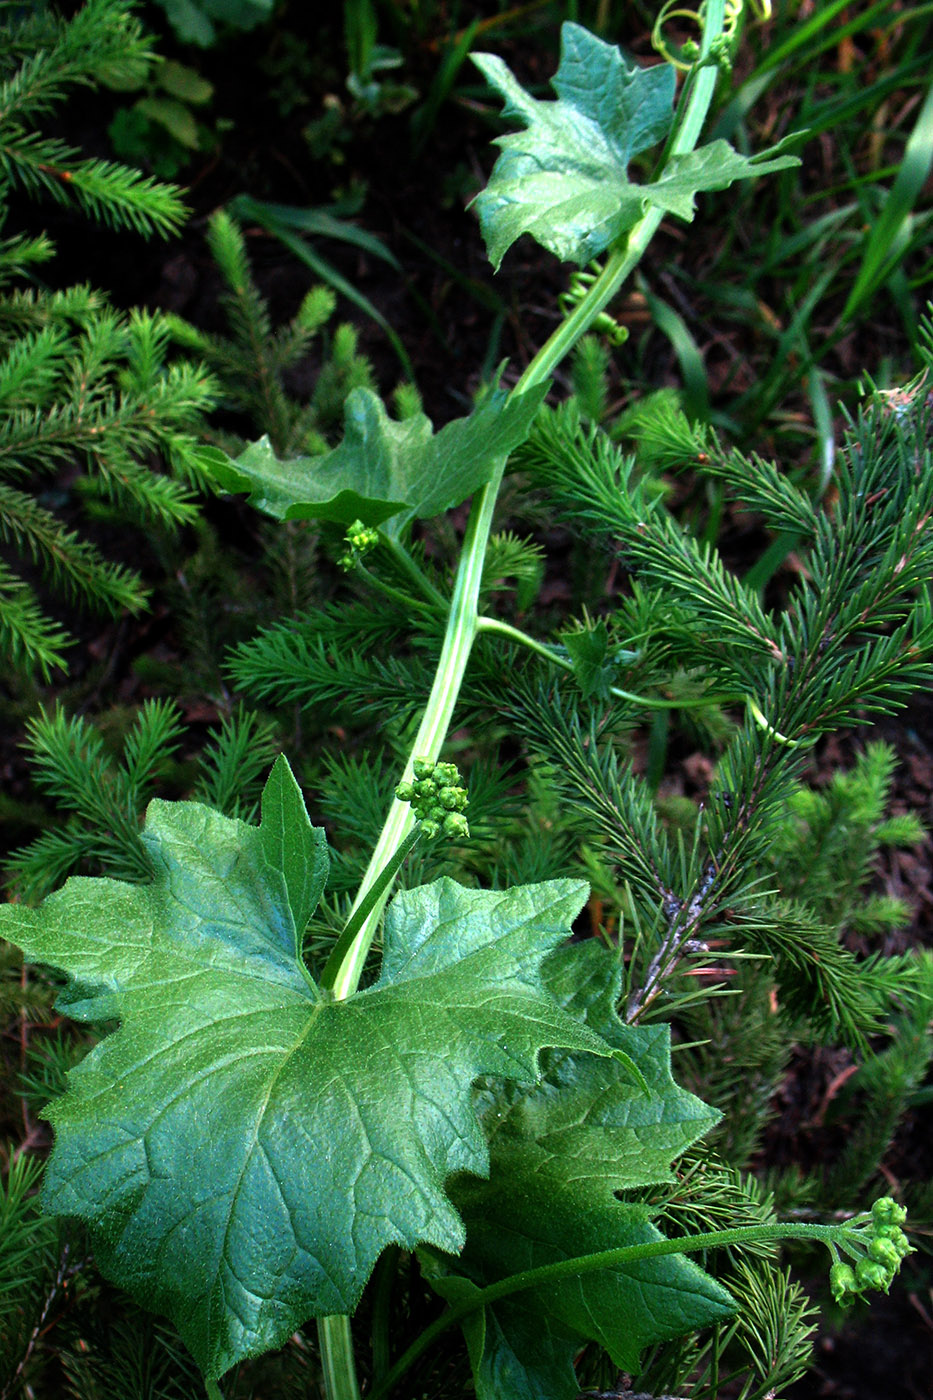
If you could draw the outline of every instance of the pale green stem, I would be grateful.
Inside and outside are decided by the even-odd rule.
[[[208,1400],[223,1400],[223,1396],[221,1391],[217,1382],[212,1380],[205,1380],[205,1390]]]
[[[415,758],[436,762],[450,725],[477,630],[479,591],[493,514],[506,463],[504,459],[496,464],[489,481],[475,496],[459,562],[441,654],[425,712],[401,779],[411,778]],[[615,294],[643,255],[664,214],[652,208],[630,232],[625,247],[610,255],[601,274],[527,367],[511,394],[516,396],[547,380]],[[328,1400],[359,1400],[348,1318],[344,1317],[319,1318],[318,1327]],[[351,915],[360,906],[416,820],[409,804],[395,799],[358,891]],[[332,992],[336,1000],[348,998],[356,990],[389,890],[370,912],[335,977]],[[702,128],[715,87],[717,69],[701,69],[690,93],[684,120],[670,149],[671,155],[692,151]],[[724,0],[708,0],[700,58],[701,62],[708,56],[711,44],[722,32]]]
[[[320,1346],[325,1393],[329,1400],[360,1400],[360,1393],[355,1367],[349,1316],[337,1315],[317,1319],[317,1327]]]
[[[388,549],[399,566],[428,600],[445,610],[449,602],[419,568],[402,544],[390,534],[380,530],[380,543]]]
[[[373,907],[378,903],[383,892],[388,890],[405,860],[419,839],[420,831],[412,830],[398,846],[384,867],[378,880],[372,885],[366,898],[355,907],[336,943],[320,976],[320,986],[329,991],[342,965],[345,954],[351,946]]]
[[[411,608],[423,612],[428,611],[428,605],[424,600],[411,597],[375,575],[359,560],[355,560],[353,567],[355,573],[372,587],[399,605],[406,614]]]
[[[498,619],[482,615],[477,619],[477,631],[499,634],[543,657],[560,668],[571,671],[573,667],[570,661],[556,653],[551,646],[542,642],[510,624]]]
[[[758,705],[752,698],[748,697],[747,702],[749,710],[756,725],[769,735],[777,742],[788,747],[795,748],[801,747],[804,741],[800,739],[794,740],[774,729]]]
[[[419,730],[401,779],[411,778],[416,757],[436,762],[446,737],[476,632],[479,594],[486,547],[503,466],[477,496],[469,521],[450,606],[448,622],[435,678]],[[410,804],[395,799],[358,891],[350,916],[361,904],[397,848],[413,826],[415,818]],[[332,989],[335,999],[342,1000],[355,991],[388,893],[371,911],[335,977]]]
[[[476,495],[464,541],[437,672],[418,733],[401,778],[411,778],[415,758],[436,761],[446,736],[477,630],[479,589],[494,507],[506,465],[504,459],[497,463],[489,481]],[[603,270],[582,298],[529,364],[509,397],[517,396],[545,381],[611,300],[644,253],[664,214],[660,209],[650,209],[631,230],[625,247],[610,255]],[[415,821],[409,804],[394,800],[360,887],[351,914],[362,902],[390,858]],[[714,67],[700,67],[689,96],[688,107],[670,151],[673,156],[692,150],[699,136],[714,91],[718,70]],[[383,907],[378,903],[363,925],[334,982],[333,994],[339,1001],[355,992]],[[708,0],[699,63],[703,63],[723,26],[724,0]]]

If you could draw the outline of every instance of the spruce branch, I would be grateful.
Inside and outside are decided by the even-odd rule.
[[[529,439],[515,455],[514,462],[552,495],[564,515],[579,528],[585,525],[620,543],[623,555],[645,586],[662,588],[667,598],[686,607],[691,615],[695,655],[714,656],[721,674],[732,685],[748,689],[760,673],[761,662],[770,658],[783,663],[783,652],[775,634],[774,621],[763,610],[756,594],[727,571],[711,547],[695,540],[634,480],[635,459],[626,457],[596,426],[585,427],[571,404],[554,411],[542,412]]]
[[[131,86],[144,76],[153,58],[150,43],[127,0],[86,0],[85,4],[68,20],[48,10],[13,15],[5,26],[9,43],[4,46],[3,68],[14,73],[0,88],[0,118],[48,115],[74,85],[113,84]]]
[[[165,236],[177,232],[187,215],[176,190],[153,177],[112,162],[100,159],[79,159],[77,150],[64,142],[35,133],[21,133],[14,129],[0,127],[0,189],[19,186],[29,195],[45,194],[61,205],[77,204],[82,211],[100,223],[119,229],[128,229],[143,235],[155,233]]]
[[[194,429],[214,399],[214,386],[201,365],[166,362],[170,336],[166,320],[145,312],[117,313],[104,296],[83,286],[59,292],[12,289],[11,282],[51,256],[49,239],[21,235],[0,243],[0,537],[38,563],[46,579],[82,604],[114,613],[142,608],[147,592],[133,571],[108,564],[95,549],[25,494],[31,481],[78,460],[89,469],[90,485],[125,515],[171,530],[196,518],[196,505],[182,481],[152,470],[157,457],[179,477],[203,484]],[[7,199],[15,188],[78,207],[102,223],[143,233],[169,233],[179,228],[184,212],[177,190],[124,165],[84,156],[64,141],[44,134],[40,125],[76,88],[137,83],[145,77],[153,57],[132,6],[124,0],[88,0],[70,19],[59,19],[50,11],[29,15],[21,7],[3,6],[4,47],[0,60],[0,224]],[[45,674],[63,662],[64,633],[43,615],[40,601],[6,568],[2,584],[8,603],[0,634],[8,659]]]
[[[113,863],[137,880],[150,878],[151,864],[140,839],[140,791],[127,768],[117,765],[106,752],[100,732],[80,716],[68,717],[59,705],[51,712],[42,711],[28,723],[26,743],[31,754],[37,785],[80,818],[81,822],[95,832],[101,849],[108,852]],[[164,760],[179,738],[178,725],[170,723],[166,705],[149,701],[137,723],[137,738],[131,746],[131,756],[138,758],[137,771],[151,774],[154,760],[144,760],[145,750],[154,748],[145,731],[162,742],[160,757]],[[12,869],[29,869],[28,848],[14,858]]]
[[[639,460],[646,459],[654,471],[702,470],[703,476],[721,480],[728,486],[733,497],[744,509],[761,515],[771,530],[800,537],[801,542],[811,540],[817,528],[818,511],[815,503],[774,463],[755,455],[747,457],[737,451],[724,447],[718,435],[706,424],[689,422],[675,398],[666,390],[649,396],[635,407],[629,423],[621,422],[617,428],[617,436],[631,435],[637,445]]]
[[[201,772],[193,794],[194,798],[228,815],[247,821],[254,820],[258,807],[263,780],[277,752],[273,727],[253,713],[240,706],[221,721],[220,729],[212,734],[201,756]]]
[[[0,649],[17,665],[37,669],[47,679],[56,666],[63,666],[65,649],[70,639],[64,629],[45,615],[32,589],[24,582],[15,576],[4,562],[0,560]]]
[[[82,159],[79,152],[65,142],[30,128],[38,119],[46,117],[64,101],[70,89],[110,83],[134,86],[144,78],[153,57],[139,25],[125,0],[89,0],[72,19],[45,27],[44,46],[23,56],[19,66],[0,83],[0,191],[18,186],[30,194],[45,193],[61,204],[75,204],[96,219],[115,227],[132,229],[143,234],[174,232],[185,215],[177,189],[125,166],[98,159]],[[31,40],[41,37],[35,27],[22,26],[13,21],[6,63]]]
[[[250,417],[255,431],[267,435],[277,457],[319,454],[327,449],[326,434],[341,417],[345,400],[352,387],[372,385],[372,369],[367,360],[358,354],[356,331],[348,325],[339,325],[324,350],[324,360],[309,401],[301,403],[288,392],[285,374],[301,361],[333,315],[336,299],[328,287],[314,286],[305,295],[293,319],[274,329],[271,313],[252,276],[243,231],[228,210],[218,210],[210,220],[206,241],[227,288],[221,298],[230,333],[209,335],[176,317],[168,318],[176,341],[199,354],[215,375],[227,402]]]
[[[9,1160],[5,1183],[0,1181],[0,1349],[0,1400],[17,1393],[70,1266],[68,1245],[63,1245],[59,1254],[59,1226],[57,1221],[40,1210],[38,1192],[42,1174],[42,1161],[20,1151]]]
[[[75,531],[67,530],[53,514],[38,505],[32,497],[0,482],[0,539],[11,543],[41,566],[49,579],[75,599],[94,598],[96,604],[116,616],[124,609],[137,613],[145,606],[148,594],[137,576],[121,566],[107,561],[94,546],[80,538]]]
[[[47,325],[37,331],[23,335],[10,346],[0,365],[0,411],[9,411],[9,406],[23,407],[36,405],[46,401],[49,392],[63,368],[68,346],[66,328],[62,325]]]
[[[521,466],[558,496],[566,511],[619,542],[622,557],[654,598],[670,601],[683,621],[682,645],[693,650],[697,668],[747,696],[748,717],[724,753],[709,803],[678,871],[667,851],[657,857],[655,906],[663,916],[663,932],[627,1005],[630,1019],[643,1017],[690,948],[729,911],[742,910],[748,897],[748,874],[765,862],[769,833],[801,769],[807,747],[820,735],[873,711],[889,712],[929,678],[933,620],[922,589],[933,564],[933,475],[922,425],[869,409],[852,425],[839,474],[837,498],[820,511],[776,473],[725,453],[709,434],[693,432],[681,417],[645,415],[655,434],[652,449],[672,456],[690,451],[694,465],[738,485],[750,473],[755,483],[739,489],[744,503],[755,502],[776,526],[793,529],[811,542],[805,571],[782,616],[766,615],[754,593],[728,572],[710,548],[693,540],[633,477],[633,468],[597,429],[583,427],[572,407],[543,415],[520,454]],[[799,909],[791,932],[786,905],[773,943],[785,996],[815,1016],[816,1024],[859,1045],[877,1025],[878,1007],[834,931]],[[536,727],[580,793],[605,822],[606,773],[593,795],[594,764],[582,785],[579,759],[549,708],[541,705]],[[648,898],[640,847],[658,851],[649,824],[638,835],[609,848],[624,878]]]
[[[561,692],[552,686],[531,688],[520,683],[514,685],[509,714],[519,732],[523,734],[531,748],[554,765],[554,774],[561,786],[584,803],[606,843],[605,854],[617,867],[622,878],[629,881],[647,903],[673,910],[675,896],[664,875],[672,862],[665,831],[660,827],[653,799],[644,782],[633,773],[630,766],[622,764],[610,746],[601,746],[602,731],[594,718],[586,727],[580,717],[561,704]]]
[[[100,729],[81,716],[68,717],[59,705],[51,712],[42,711],[28,723],[26,744],[36,785],[72,815],[60,826],[49,829],[10,857],[7,868],[22,896],[29,901],[46,894],[74,869],[103,870],[137,883],[151,879],[151,862],[140,836],[147,806],[159,779],[165,775],[186,734],[177,706],[168,701],[147,700],[124,737],[119,755],[108,749]],[[193,796],[231,815],[248,821],[255,813],[265,773],[277,750],[271,725],[241,707],[222,719],[219,728],[211,732],[201,755]]]
[[[0,538],[39,565],[46,582],[81,604],[114,614],[144,608],[148,591],[135,571],[112,563],[24,489],[40,474],[50,475],[69,463],[83,460],[88,472],[84,488],[109,500],[126,516],[170,530],[194,520],[197,510],[190,491],[181,481],[154,471],[150,464],[155,453],[183,470],[196,460],[197,445],[193,429],[213,399],[213,385],[200,366],[179,363],[166,370],[161,355],[169,340],[166,326],[150,314],[119,315],[83,288],[68,296],[0,296]],[[40,602],[25,586],[13,588],[15,576],[8,566],[4,576],[8,602],[2,633],[6,654],[18,663],[44,672],[64,662],[65,633],[50,622],[43,622]]]

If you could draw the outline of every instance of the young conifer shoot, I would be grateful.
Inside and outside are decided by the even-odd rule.
[[[852,427],[832,501],[814,500],[770,463],[741,457],[677,412],[658,409],[639,429],[664,469],[688,465],[795,540],[808,565],[783,612],[774,612],[669,514],[654,479],[574,407],[545,408],[553,372],[597,325],[666,217],[691,222],[699,195],[794,165],[785,145],[751,155],[700,138],[719,76],[729,65],[743,4],[706,0],[698,45],[670,60],[643,68],[575,23],[564,24],[553,100],[530,96],[497,56],[474,60],[514,122],[475,206],[493,264],[526,233],[565,263],[598,269],[577,282],[559,325],[510,389],[504,372],[470,413],[436,430],[414,403],[397,419],[366,385],[348,394],[343,441],[329,451],[279,457],[266,437],[236,457],[204,448],[199,466],[276,521],[317,521],[340,555],[342,588],[389,599],[394,620],[380,631],[357,601],[269,629],[233,658],[239,683],[308,706],[366,706],[406,748],[383,826],[322,970],[307,955],[306,933],[328,885],[331,854],[284,755],[273,764],[254,823],[195,802],[151,802],[138,848],[147,879],[72,878],[34,908],[12,903],[0,911],[2,935],[68,979],[60,1004],[72,1019],[109,1027],[48,1111],[56,1136],[42,1191],[46,1211],[83,1222],[102,1272],[176,1326],[216,1400],[232,1367],[278,1347],[315,1318],[328,1400],[411,1395],[410,1371],[449,1328],[460,1327],[478,1400],[574,1400],[584,1380],[577,1363],[679,1385],[702,1354],[682,1338],[752,1334],[774,1297],[804,1333],[805,1306],[769,1251],[782,1239],[824,1247],[831,1292],[842,1303],[889,1288],[909,1247],[904,1209],[890,1198],[806,1221],[779,1221],[765,1192],[697,1145],[720,1130],[721,1113],[673,1075],[670,1020],[706,997],[683,977],[718,942],[764,966],[787,1040],[799,1025],[863,1051],[922,985],[906,958],[856,960],[830,917],[770,876],[771,833],[784,822],[811,743],[834,729],[895,708],[930,677],[933,619],[924,585],[933,566],[933,482],[921,395],[900,415],[873,403]],[[400,869],[455,863],[483,829],[481,779],[442,757],[458,706],[493,716],[525,750],[532,781],[564,803],[593,881],[625,926],[614,940],[572,936],[591,889],[575,872],[479,887],[447,875],[392,892]],[[541,639],[487,609],[506,565],[527,580],[539,561],[493,529],[496,501],[511,462],[593,543],[620,554],[633,583],[617,614]],[[677,709],[727,736],[708,803],[681,840],[660,820],[653,788],[620,758],[618,735]],[[415,1266],[446,1307],[414,1340],[394,1341],[392,1288],[407,1289]],[[427,564],[414,527],[472,498],[451,576]],[[797,1343],[748,1363],[747,1400],[801,1374]],[[372,1354],[351,1322],[372,1274]],[[630,179],[632,159],[655,152],[650,178]]]
[[[110,562],[95,544],[67,525],[42,499],[36,485],[77,464],[84,468],[83,485],[92,503],[117,504],[126,520],[168,534],[198,518],[190,480],[204,484],[197,462],[197,431],[215,400],[215,386],[202,365],[180,359],[168,364],[169,324],[165,316],[140,310],[117,312],[102,294],[85,285],[54,291],[42,286],[35,272],[56,253],[48,237],[19,234],[0,241],[0,541],[27,560],[27,577],[0,559],[0,659],[17,670],[49,677],[53,667],[64,667],[71,636],[46,610],[45,600],[28,579],[29,565],[37,566],[43,585],[85,607],[116,616],[145,609],[149,591],[135,570]],[[0,109],[0,227],[16,194],[76,207],[96,221],[138,235],[166,235],[178,230],[186,214],[178,190],[128,167],[82,155],[59,138],[46,136],[39,127],[76,89],[137,82],[154,63],[150,45],[126,0],[90,0],[69,20],[57,17],[48,6],[4,6],[0,70],[4,90]],[[157,458],[172,467],[174,475],[152,469]]]

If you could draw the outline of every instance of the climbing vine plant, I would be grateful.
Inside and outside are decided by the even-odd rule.
[[[215,1398],[232,1366],[280,1345],[315,1317],[330,1400],[354,1400],[360,1392],[350,1318],[381,1256],[410,1250],[448,1309],[403,1355],[379,1357],[369,1395],[386,1396],[439,1332],[459,1323],[481,1400],[573,1397],[575,1355],[591,1342],[633,1372],[647,1348],[733,1317],[740,1301],[690,1256],[720,1247],[809,1238],[829,1248],[832,1290],[841,1301],[890,1283],[908,1249],[903,1210],[890,1199],[836,1224],[737,1223],[665,1237],[647,1189],[672,1181],[671,1167],[720,1117],[672,1077],[669,1026],[649,1020],[666,974],[724,912],[760,946],[772,936],[754,865],[770,815],[810,741],[863,706],[889,707],[927,676],[933,624],[914,594],[933,561],[931,478],[912,468],[904,425],[890,420],[850,462],[832,519],[766,463],[744,464],[679,418],[667,424],[667,446],[714,472],[773,524],[811,542],[813,588],[802,592],[796,619],[777,621],[647,495],[609,442],[543,407],[553,370],[602,316],[665,216],[691,221],[699,194],[785,168],[797,159],[783,147],[747,156],[721,141],[697,144],[718,76],[737,34],[737,6],[710,0],[679,97],[672,63],[641,68],[576,24],[565,24],[552,101],[529,96],[499,58],[479,54],[476,64],[521,129],[499,138],[500,156],[475,206],[493,264],[526,233],[563,261],[602,264],[575,283],[563,321],[510,390],[494,385],[471,414],[437,430],[417,410],[396,421],[369,388],[350,393],[342,443],[317,457],[279,460],[265,438],[234,460],[215,448],[200,451],[201,467],[275,520],[314,520],[346,534],[340,562],[350,573],[391,566],[390,597],[441,633],[436,668],[386,820],[339,938],[316,976],[305,957],[305,933],[327,888],[330,854],[285,757],[275,761],[255,825],[192,802],[152,802],[142,835],[151,880],[72,879],[35,909],[10,904],[0,914],[3,936],[68,978],[58,1003],[72,1018],[110,1027],[48,1111],[56,1136],[42,1194],[47,1210],[84,1221],[103,1273],[176,1324]],[[657,935],[640,984],[627,986],[618,952],[595,940],[569,941],[589,889],[572,877],[487,891],[444,878],[390,895],[402,863],[439,841],[469,842],[468,786],[442,752],[478,637],[530,651],[578,685],[581,696],[642,713],[679,703],[619,684],[645,653],[644,633],[622,648],[597,626],[554,647],[480,611],[483,574],[497,495],[513,453],[563,510],[617,538],[656,602],[654,618],[677,618],[707,667],[700,702],[735,706],[747,716],[721,766],[721,790],[687,852],[667,841],[646,788],[600,747],[607,728],[558,711],[553,686],[506,695],[519,731],[547,751],[563,785],[591,803],[609,850]],[[784,909],[770,952],[802,1006],[819,1007],[857,1044],[878,1021],[890,986],[877,967],[859,982],[853,959],[827,938],[808,962],[799,911]],[[441,587],[412,545],[413,525],[473,500],[450,586]],[[632,161],[660,148],[649,179],[629,178]],[[363,985],[377,937],[379,967]],[[872,564],[872,598],[857,590]]]

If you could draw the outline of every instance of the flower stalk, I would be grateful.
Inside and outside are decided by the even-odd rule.
[[[470,1297],[451,1307],[417,1338],[369,1394],[369,1400],[386,1400],[396,1384],[439,1335],[471,1313],[518,1292],[605,1269],[618,1269],[654,1258],[702,1252],[711,1249],[793,1240],[819,1242],[827,1246],[834,1261],[829,1277],[835,1296],[860,1294],[869,1288],[882,1288],[886,1293],[903,1257],[911,1251],[901,1228],[907,1213],[889,1197],[875,1201],[871,1212],[846,1222],[826,1225],[785,1222],[732,1228],[646,1242],[574,1257],[517,1273],[484,1288],[476,1288]],[[840,1249],[856,1260],[855,1268],[839,1262]],[[880,1256],[886,1245],[894,1259],[881,1264]],[[839,1280],[846,1270],[845,1284],[840,1293]]]

